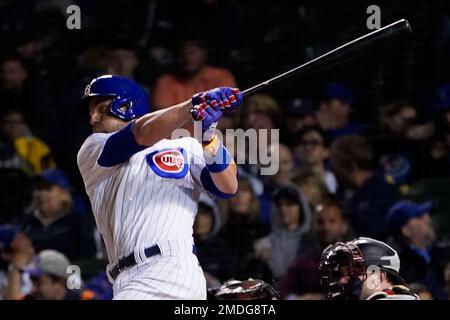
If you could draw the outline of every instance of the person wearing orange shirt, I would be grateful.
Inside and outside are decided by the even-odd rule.
[[[179,103],[191,97],[196,93],[216,87],[228,86],[231,87],[236,87],[236,82],[234,77],[231,72],[225,69],[211,66],[207,64],[207,52],[200,40],[190,39],[180,43],[177,56],[178,64],[178,68],[175,73],[162,75],[157,81],[153,93],[153,100],[152,107],[157,110],[165,108]]]

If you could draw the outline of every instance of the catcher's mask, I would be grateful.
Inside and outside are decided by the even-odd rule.
[[[326,287],[329,292],[329,298],[334,299],[359,299],[362,289],[362,284],[367,278],[367,274],[372,272],[371,267],[376,267],[380,270],[385,272],[389,280],[395,285],[406,285],[405,281],[399,276],[400,268],[400,260],[396,251],[391,247],[385,243],[377,240],[365,237],[360,237],[345,243],[339,242],[326,248],[322,254],[321,260],[319,268],[322,272],[322,284]]]
[[[339,300],[347,300],[358,299],[362,289],[362,285],[366,276],[366,270],[363,255],[359,248],[354,244],[350,242],[345,243],[339,242],[329,246],[323,251],[319,268],[322,274],[322,285],[329,291],[328,299]]]
[[[262,280],[249,278],[251,279],[242,281],[233,279],[225,282],[217,289],[216,289],[211,292],[216,300],[278,300],[279,296],[278,292],[270,285]]]

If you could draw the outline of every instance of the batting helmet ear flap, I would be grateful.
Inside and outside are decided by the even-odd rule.
[[[121,98],[117,99],[113,99],[110,106],[110,112],[117,117],[124,120],[127,120],[132,117],[135,113],[133,109],[135,105],[134,101],[128,98],[124,98],[120,99]]]

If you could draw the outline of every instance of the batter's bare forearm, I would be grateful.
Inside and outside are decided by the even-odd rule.
[[[233,159],[229,166],[224,170],[220,172],[215,173],[211,172],[211,177],[216,187],[222,192],[228,194],[234,194],[237,192],[238,188],[237,171],[237,167]]]
[[[170,137],[173,131],[182,127],[189,127],[190,123],[192,120],[190,116],[190,111],[192,107],[191,100],[187,100],[187,101],[171,107],[147,114],[136,120],[133,132],[137,143],[144,146],[151,146],[162,139]]]

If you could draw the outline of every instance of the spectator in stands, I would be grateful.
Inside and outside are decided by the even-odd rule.
[[[118,47],[111,48],[108,52],[107,73],[110,74],[123,76],[132,79],[135,77],[135,70],[139,63],[139,60],[137,56],[136,52],[132,47],[122,46],[116,46]]]
[[[410,201],[399,201],[393,205],[390,209],[388,217],[388,225],[400,258],[401,262],[400,274],[407,282],[419,282],[425,285],[436,299],[446,299],[444,273],[446,266],[450,261],[450,248],[436,242],[434,229],[432,223],[432,219],[430,215],[433,207],[431,202],[426,202],[418,204]]]
[[[304,234],[310,230],[311,226],[311,210],[307,200],[296,186],[291,185],[279,188],[275,193],[273,197],[274,206],[271,219],[271,233],[267,236],[257,241],[255,245],[256,256],[261,258],[267,261],[272,271],[274,278],[278,280],[286,274],[288,266],[294,258],[298,250],[298,246]]]
[[[1,119],[1,128],[2,134],[5,138],[5,142],[10,145],[14,150],[14,157],[17,157],[21,164],[21,169],[30,175],[39,174],[43,171],[49,169],[54,169],[56,165],[49,146],[40,139],[34,136],[33,135],[22,114],[19,111],[11,110],[6,112]]]
[[[26,118],[34,133],[52,146],[55,152],[59,152],[58,146],[67,142],[63,134],[64,128],[64,124],[61,120],[65,114],[67,106],[60,101],[61,96],[66,95],[69,87],[73,85],[71,82],[76,73],[76,59],[74,54],[66,55],[64,50],[60,49],[61,44],[58,43],[58,49],[51,48],[51,42],[57,40],[50,33],[38,31],[31,29],[23,30],[23,35],[19,36],[18,42],[15,50],[18,55],[25,62],[28,73],[27,82],[29,91],[32,96],[29,107],[32,112],[30,117],[25,113]],[[64,76],[61,76],[61,70],[64,70]]]
[[[12,123],[17,124],[16,120],[10,121],[7,117],[3,116],[0,123],[0,169],[15,169],[23,171],[26,171],[26,165],[20,157],[16,150],[14,143],[14,140],[9,137],[7,132],[9,126],[10,128]]]
[[[0,87],[4,94],[6,90],[6,92],[12,95],[16,94],[20,94],[25,88],[28,74],[25,64],[18,56],[10,56],[2,59],[1,63],[0,74]]]
[[[406,155],[400,153],[398,154],[394,153],[388,155],[382,156],[379,160],[379,162],[381,169],[384,173],[385,177],[388,182],[396,187],[400,193],[405,196],[409,194],[411,189],[410,186],[413,180],[411,176],[411,172],[412,162]]]
[[[257,94],[245,100],[245,105],[242,109],[241,118],[241,127],[245,130],[251,129],[256,131],[257,143],[251,145],[247,143],[242,146],[238,145],[237,154],[239,156],[245,155],[247,160],[243,168],[255,176],[260,175],[261,162],[260,155],[267,155],[271,153],[271,140],[272,134],[277,132],[280,125],[281,113],[281,109],[277,101],[271,96],[263,94]],[[275,150],[272,152],[278,152],[277,145],[274,144]],[[239,149],[239,147],[244,147],[247,149]],[[261,133],[266,131],[267,135]],[[273,131],[275,128],[277,131]],[[266,141],[259,140],[261,139]]]
[[[440,129],[435,131],[435,134],[431,137],[429,145],[427,145],[428,148],[424,154],[424,158],[422,162],[416,166],[416,177],[418,173],[422,174],[420,176],[425,178],[430,177],[444,178],[449,177],[450,173],[450,129],[445,129],[441,127]]]
[[[272,194],[275,189],[285,184],[291,183],[292,178],[295,170],[293,156],[291,150],[283,144],[271,143],[272,136],[277,137],[281,116],[281,108],[275,99],[269,95],[261,94],[257,94],[246,99],[245,104],[241,114],[241,128],[255,134],[257,142],[247,142],[238,144],[235,153],[238,158],[238,161],[245,160],[245,164],[241,165],[242,169],[256,177],[260,178],[264,186],[264,190],[261,198],[261,208],[263,219],[268,225],[270,220],[271,200]],[[261,171],[263,167],[268,167],[275,168],[278,163],[278,172],[270,175],[261,175]],[[265,159],[272,160],[269,164]]]
[[[29,274],[31,278],[33,286],[30,293],[23,296],[17,296],[16,300],[90,300],[94,298],[94,293],[86,290],[81,290],[81,275],[73,273],[70,268],[71,264],[68,258],[58,251],[52,250],[43,250],[33,259],[32,263],[23,268],[22,272]],[[11,281],[10,286],[17,285]]]
[[[325,168],[325,162],[329,155],[329,151],[324,134],[319,127],[308,127],[298,132],[294,150],[295,154],[299,161],[301,170],[315,173],[322,178],[327,188],[329,193],[335,193],[337,189],[337,182],[333,173]]]
[[[403,137],[403,138],[415,141],[420,140],[424,140],[428,138],[432,135],[435,126],[430,122],[422,124],[419,123],[419,115],[416,107],[411,103],[404,101],[395,101],[389,105],[383,110],[381,118],[381,125],[383,134],[389,136],[390,139],[398,137]]]
[[[179,45],[177,54],[178,60],[178,67],[175,73],[163,75],[157,81],[153,93],[153,101],[152,106],[156,109],[165,108],[179,103],[192,97],[195,93],[211,89],[215,87],[227,86],[236,87],[236,82],[231,72],[225,69],[211,66],[207,64],[207,50],[204,44],[198,39],[185,39]]]
[[[429,146],[429,140],[432,136],[435,130],[435,125],[431,122],[421,121],[416,106],[406,101],[395,101],[387,106],[382,112],[381,119],[381,130],[379,135],[374,137],[371,142],[375,152],[375,159],[387,155],[402,155],[406,157],[415,164],[416,170],[420,172],[428,160],[427,153]]]
[[[333,139],[344,135],[361,134],[368,130],[368,126],[357,122],[351,121],[351,116],[353,101],[353,94],[344,84],[333,82],[326,85],[322,94],[322,96],[316,115],[317,121],[319,125],[326,134],[329,139]]]
[[[71,186],[66,176],[62,171],[54,169],[42,172],[36,179],[33,191],[33,197],[29,214],[22,222],[22,232],[30,238],[37,252],[46,249],[54,249],[64,254],[72,260],[94,257],[95,253],[95,245],[93,233],[94,229],[89,217],[73,212],[73,199],[70,192]]]
[[[206,194],[201,194],[199,204],[198,211],[194,223],[194,239],[197,251],[197,256],[204,272],[208,288],[212,288],[220,286],[221,268],[228,263],[227,258],[227,252],[225,252],[225,245],[220,238],[216,237],[221,227],[221,216],[215,203]]]
[[[295,175],[296,171],[294,159],[292,151],[284,144],[280,144],[276,145],[272,145],[270,151],[273,156],[276,152],[279,156],[272,158],[275,162],[278,158],[278,171],[272,175],[262,176],[261,178],[264,187],[262,195],[260,196],[262,217],[265,223],[269,224],[271,219],[270,214],[272,207],[272,195],[275,190],[280,187],[292,184],[293,178]],[[275,163],[270,165],[275,166]]]
[[[410,151],[422,160],[415,165],[415,178],[447,178],[450,174],[450,84],[447,84],[436,89],[435,96],[433,104],[435,120],[435,128],[434,133],[427,142],[421,149],[416,148]]]
[[[15,56],[4,57],[0,64],[0,98],[2,102],[2,113],[8,109],[14,109],[19,110],[26,115],[30,117],[32,102],[32,98],[30,94],[29,89],[26,84],[27,84],[28,72],[24,63],[19,57]]]
[[[14,237],[10,243],[2,253],[2,257],[8,265],[7,272],[7,277],[3,293],[4,299],[9,300],[14,300],[31,292],[32,288],[32,283],[28,274],[23,272],[24,268],[31,263],[35,255],[35,250],[30,239],[23,234],[18,233],[18,230],[13,232]]]
[[[321,274],[317,267],[320,262],[320,258],[323,251],[330,244],[340,241],[346,241],[352,237],[346,218],[338,202],[330,198],[326,203],[318,207],[314,214],[314,219],[312,232],[303,239],[300,249],[292,263],[289,266],[287,273],[280,282],[280,293],[282,298],[287,299],[306,299],[311,300],[324,299],[326,294],[320,282],[321,278]]]
[[[298,137],[298,133],[304,129],[313,126],[317,125],[317,121],[314,114],[314,109],[313,102],[308,99],[295,98],[291,100],[286,103],[286,107],[284,120],[284,124],[281,128],[281,134],[282,142],[286,143],[289,147],[293,147],[297,145]]]
[[[354,136],[350,135],[341,137],[337,139],[332,143],[330,156],[332,169],[338,180],[340,190],[339,194],[343,200],[345,207],[345,212],[348,212],[350,222],[354,228],[357,235],[371,237],[382,240],[386,240],[387,232],[386,218],[390,207],[394,204],[398,197],[398,192],[396,188],[387,182],[384,173],[376,172],[373,162],[373,151],[371,147],[365,139],[359,136]]]
[[[55,84],[50,82],[49,77],[45,70],[41,74],[38,67],[33,64],[26,64],[22,58],[18,56],[8,56],[1,61],[0,66],[0,98],[3,104],[2,111],[17,110],[23,115],[27,122],[35,133],[46,141],[50,143],[59,139],[60,129],[58,120],[60,115],[59,110],[55,105],[56,97],[59,88]]]
[[[280,144],[276,146],[278,149],[278,169],[277,173],[271,176],[269,175],[268,179],[271,187],[274,189],[283,186],[291,184],[292,180],[296,173],[294,158],[292,151],[284,144]]]
[[[39,68],[43,63],[46,57],[44,53],[44,46],[43,39],[31,30],[27,30],[27,31],[17,37],[16,53],[22,58],[31,69]],[[41,70],[33,70],[39,73],[44,73],[44,70],[40,69]]]
[[[311,207],[315,209],[326,201],[330,195],[322,176],[310,171],[305,170],[301,170],[293,179],[293,183],[297,185],[300,189],[307,199]]]
[[[239,191],[236,196],[227,200],[228,209],[227,212],[227,220],[217,237],[226,244],[226,251],[230,253],[230,259],[224,267],[222,278],[226,280],[233,277],[237,274],[239,268],[253,258],[253,245],[254,241],[268,234],[269,230],[262,220],[260,210],[260,204],[249,180],[241,176],[239,179]]]
[[[30,186],[31,175],[42,172],[42,170],[56,167],[52,157],[50,149],[45,143],[31,134],[28,125],[25,123],[23,115],[17,111],[11,110],[5,112],[0,119],[0,181],[3,181],[0,185],[0,223],[15,223],[21,216],[29,202],[31,190]]]
[[[242,110],[241,119],[243,129],[253,128],[257,130],[262,129],[270,130],[275,128],[279,128],[281,117],[281,109],[277,101],[272,97],[268,95],[264,94],[257,94],[252,96],[245,100],[245,106]]]

